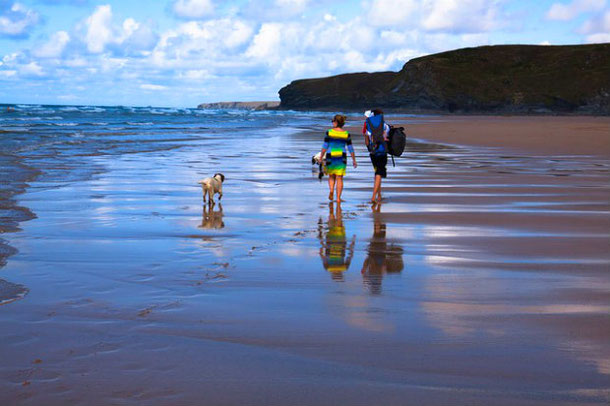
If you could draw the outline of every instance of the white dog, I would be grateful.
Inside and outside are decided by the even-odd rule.
[[[219,193],[219,199],[220,201],[223,195],[222,190],[222,184],[225,178],[223,174],[217,172],[213,177],[204,179],[197,182],[202,185],[203,195],[203,202],[206,203],[206,195],[207,193],[209,203],[214,203],[214,194]]]
[[[326,159],[323,159],[321,152],[319,152],[313,156],[312,157],[312,165],[317,164],[318,166],[319,173],[318,174],[318,179],[321,180],[324,175],[325,173],[326,175]]]

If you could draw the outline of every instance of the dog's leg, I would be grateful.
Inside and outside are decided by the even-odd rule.
[[[202,185],[203,197],[203,203],[207,202],[206,201],[206,193],[207,191],[205,187],[203,186]]]
[[[223,195],[222,191],[222,187],[220,187],[219,190],[219,201],[221,200]]]

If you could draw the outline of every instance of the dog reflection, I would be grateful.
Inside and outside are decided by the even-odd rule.
[[[326,229],[324,228],[321,218],[319,224],[319,232],[318,236],[322,245],[319,252],[324,268],[331,273],[332,280],[343,281],[343,273],[348,270],[354,254],[355,236],[352,237],[352,241],[348,244],[344,227],[342,214],[341,205],[337,204],[335,212],[334,207],[334,202],[329,203],[329,215]]]
[[[367,248],[367,256],[364,261],[361,272],[363,277],[363,282],[371,294],[378,295],[382,293],[382,281],[384,274],[399,273],[404,269],[403,254],[403,250],[398,244],[388,244],[386,236],[386,225],[379,216],[381,205],[376,203],[373,207],[374,224],[373,235]]]
[[[197,227],[205,229],[220,229],[224,228],[223,215],[222,205],[218,202],[218,210],[214,210],[216,205],[212,203],[208,205],[203,204],[202,223]]]

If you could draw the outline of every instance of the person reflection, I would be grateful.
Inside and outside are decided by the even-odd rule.
[[[197,226],[200,228],[209,229],[219,229],[224,228],[223,215],[222,205],[218,202],[218,209],[216,212],[214,209],[216,204],[212,203],[209,206],[204,204],[203,206],[202,221],[201,225]]]
[[[322,245],[319,252],[324,268],[331,273],[332,280],[339,281],[343,281],[343,273],[348,270],[354,254],[355,234],[348,246],[345,229],[342,216],[341,204],[337,202],[336,211],[334,209],[334,204],[332,201],[329,205],[329,215],[326,229],[324,228],[321,219],[319,225],[319,237]]]
[[[374,222],[373,234],[367,248],[367,256],[364,261],[361,272],[363,277],[363,282],[371,294],[378,295],[382,293],[382,279],[384,274],[393,273],[399,273],[404,269],[403,256],[403,249],[399,246],[395,244],[388,244],[386,236],[386,225],[380,215],[381,204],[377,203],[372,206]]]

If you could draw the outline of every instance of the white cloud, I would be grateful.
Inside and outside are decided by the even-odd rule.
[[[19,58],[23,55],[22,54],[18,52],[13,52],[15,53],[8,54],[2,57],[2,64],[10,64],[14,62]]]
[[[56,5],[67,4],[75,6],[82,6],[86,5],[90,1],[88,0],[37,0],[40,2],[52,5]]]
[[[499,6],[498,1],[474,0],[424,0],[423,5],[424,17],[422,23],[422,27],[427,30],[434,31],[444,31],[462,33],[486,32],[494,28],[498,24]]]
[[[35,48],[32,53],[35,57],[42,58],[55,58],[60,57],[67,45],[70,40],[69,34],[65,31],[59,31],[54,33],[50,39],[45,43]]]
[[[311,0],[275,0],[274,7],[281,13],[288,16],[293,15],[297,15],[303,13],[307,8]]]
[[[412,38],[411,33],[402,34],[388,30],[383,35],[373,27],[366,26],[360,16],[346,22],[336,21],[332,25],[322,20],[316,23],[278,22],[263,24],[244,54],[251,63],[262,65],[277,82],[292,80],[301,77],[308,77],[350,72],[384,70],[400,68],[406,60],[398,60],[398,58],[416,54],[408,44]],[[380,37],[389,41],[379,41]]]
[[[246,52],[246,56],[257,58],[262,58],[277,57],[279,49],[283,42],[287,41],[288,30],[284,28],[284,25],[280,23],[265,23],[261,28],[254,38],[251,45]]]
[[[166,90],[167,88],[166,86],[151,84],[141,84],[139,87],[144,90],[150,90],[155,91]]]
[[[606,4],[606,0],[573,0],[572,2],[567,4],[561,3],[554,3],[548,11],[546,15],[548,19],[564,21],[571,20],[579,16],[580,14],[585,13],[598,11],[604,8]]]
[[[76,57],[64,60],[63,63],[66,66],[72,68],[83,68],[87,66],[89,62],[84,58],[80,56]]]
[[[586,21],[583,25],[580,30],[583,34],[606,33],[610,33],[610,9],[603,13],[591,19]]]
[[[230,10],[230,12],[238,15],[251,21],[256,21],[260,23],[281,22],[286,22],[293,19],[302,19],[304,13],[314,10],[319,11],[326,9],[332,2],[328,0],[248,0],[237,9]]]
[[[387,26],[398,25],[407,26],[415,24],[418,20],[417,15],[419,11],[419,2],[414,0],[374,0],[366,14],[366,23],[369,23],[375,26]]]
[[[120,70],[128,64],[129,60],[128,58],[123,58],[109,57],[103,54],[95,64],[100,68],[102,72],[109,73],[113,73]]]
[[[227,19],[211,20],[205,22],[193,21],[180,24],[176,29],[169,30],[162,34],[152,53],[152,61],[157,67],[168,68],[199,69],[208,65],[215,65],[232,60],[241,63],[239,55],[242,48],[246,46],[253,34],[253,28],[247,23],[241,20],[226,18]]]
[[[94,54],[100,54],[110,50],[120,54],[129,54],[152,49],[156,45],[157,37],[152,28],[131,18],[125,19],[121,25],[113,23],[113,13],[110,5],[103,5],[97,7],[93,14],[87,18],[85,22],[86,32],[84,36],[84,41],[88,51]]]
[[[179,79],[194,80],[205,80],[214,78],[215,76],[211,74],[208,70],[203,69],[199,69],[197,70],[188,70],[184,72],[179,73],[178,77]]]
[[[16,70],[0,70],[0,77],[9,78],[16,76],[17,72]]]
[[[20,69],[19,73],[22,75],[27,76],[43,76],[44,74],[42,67],[36,62],[31,62],[29,63],[21,66]]]
[[[412,0],[374,0],[367,9],[363,19],[363,26],[369,26],[382,27],[403,33],[414,28],[420,28],[424,32],[428,31],[462,33],[475,33],[486,32],[498,27],[501,19],[503,0],[424,0],[420,1]]]
[[[103,5],[97,7],[94,13],[86,20],[87,30],[85,40],[89,51],[93,53],[101,53],[104,51],[107,44],[113,41],[113,35],[111,27],[112,19],[112,10],[110,5]]]
[[[297,9],[295,10],[301,11],[305,10],[310,1],[308,0],[275,0],[275,5],[279,7]]]
[[[133,18],[129,18],[123,21],[122,32],[119,32],[115,42],[121,46],[123,53],[129,53],[138,51],[151,50],[156,44],[158,37],[150,26],[137,22]]]
[[[214,6],[211,0],[176,0],[173,4],[173,10],[176,16],[187,19],[200,19],[209,15],[213,14],[214,10]]]
[[[579,32],[586,35],[586,42],[591,43],[599,43],[610,42],[610,8],[603,13],[597,16],[584,22]]]
[[[591,44],[596,43],[606,43],[610,42],[610,33],[599,33],[597,34],[592,34],[586,37],[586,41]]]
[[[9,8],[3,9],[3,1],[0,5],[0,36],[18,37],[27,35],[27,30],[39,22],[39,14],[33,10],[28,8],[22,4],[17,2],[13,3]]]

